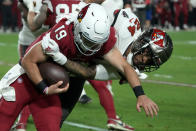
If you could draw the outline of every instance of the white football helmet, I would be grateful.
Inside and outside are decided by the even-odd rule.
[[[75,24],[74,33],[74,40],[77,47],[80,52],[84,55],[89,56],[94,54],[98,51],[99,51],[102,45],[108,40],[110,33],[110,28],[109,19],[104,8],[100,5],[92,3],[93,4],[89,4],[86,6],[79,12],[78,17],[74,24]]]

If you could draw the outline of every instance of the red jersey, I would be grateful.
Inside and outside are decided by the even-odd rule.
[[[48,14],[49,18],[48,16],[47,21],[46,23],[50,25],[50,27],[54,26],[57,22],[58,24],[58,18],[62,18],[63,15],[73,12],[77,7],[77,6],[80,2],[80,0],[50,0],[48,4]]]
[[[28,49],[29,50],[33,45],[42,40],[44,36],[49,33],[50,34],[50,38],[47,40],[51,39],[55,41],[57,43],[61,53],[65,55],[68,59],[78,61],[88,61],[96,57],[101,57],[106,54],[112,49],[116,42],[115,31],[115,30],[112,26],[110,29],[110,35],[108,41],[104,43],[100,50],[95,54],[90,56],[86,56],[80,53],[77,48],[74,42],[74,33],[73,35],[74,26],[72,22],[70,25],[66,25],[65,23],[67,19],[63,19],[60,21],[47,32],[43,34],[34,41]]]

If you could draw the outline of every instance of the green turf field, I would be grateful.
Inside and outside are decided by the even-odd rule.
[[[113,81],[114,102],[115,100],[116,110],[117,114],[121,117],[123,121],[135,127],[136,131],[196,131],[196,63],[196,32],[186,32],[183,31],[179,32],[169,32],[173,40],[174,50],[171,59],[158,70],[152,73],[148,73],[149,77],[146,79],[150,81],[143,81],[142,83],[145,91],[147,95],[155,101],[159,106],[160,110],[158,116],[153,118],[149,118],[145,116],[144,111],[139,114],[136,110],[136,99],[133,93],[131,88],[127,84],[120,86],[117,81]],[[92,103],[85,105],[77,104],[75,108],[72,113],[67,120],[74,123],[85,125],[88,127],[106,129],[106,125],[107,119],[105,113],[103,109],[100,105],[97,93],[88,85],[85,86],[88,95],[93,99]],[[17,41],[18,37],[17,34],[0,34],[0,78],[5,74],[12,65],[18,62],[17,45]],[[62,130],[71,131],[85,131],[89,129],[67,125],[68,124],[64,124]],[[30,118],[27,131],[34,131],[36,130],[33,123],[32,118]],[[155,82],[165,82],[165,84],[160,84]]]

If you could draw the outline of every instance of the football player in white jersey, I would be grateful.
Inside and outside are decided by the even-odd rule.
[[[136,68],[140,71],[150,72],[157,69],[170,58],[173,48],[172,40],[171,39],[166,32],[158,29],[150,29],[144,32],[141,32],[140,23],[137,17],[128,9],[123,9],[115,11],[115,15],[114,20],[112,25],[116,28],[117,41],[115,46],[117,47],[128,62],[128,63]],[[116,70],[112,68],[101,60],[96,59],[94,62],[100,65],[96,65],[96,70],[91,69],[92,74],[90,75],[95,76],[96,81],[97,80],[122,79],[122,75]],[[145,95],[141,87],[136,87],[138,88],[133,90],[137,98],[137,109],[140,113],[141,110],[140,107],[143,107],[147,116],[151,116],[152,117],[158,113],[158,106],[150,99]],[[107,125],[109,129],[127,130],[131,131],[135,129],[123,123],[117,118],[113,119],[109,119]],[[87,70],[85,74],[89,74],[89,70]]]
[[[171,39],[167,33],[161,30],[157,29],[151,29],[141,32],[140,23],[137,17],[132,13],[130,9],[123,9],[115,11],[114,16],[114,20],[112,24],[116,30],[117,41],[115,45],[120,51],[121,53],[131,66],[137,69],[138,76],[140,73],[140,71],[151,72],[157,69],[170,58],[173,48],[173,44]],[[121,79],[120,83],[122,84],[124,79],[120,73],[106,63],[98,59],[93,62],[97,63],[96,68],[91,75],[95,75],[95,79],[101,80]],[[133,90],[137,98],[137,105],[136,107],[139,113],[141,111],[140,107],[143,107],[147,116],[152,116],[157,115],[159,109],[157,105],[145,95],[142,89],[139,87],[135,90]],[[121,121],[117,118],[113,119],[109,119],[107,125],[109,129],[115,129],[125,131],[132,131],[135,129],[132,127],[127,125]],[[150,104],[152,108],[148,108]],[[141,102],[145,99],[145,102]],[[111,103],[107,103],[113,106]],[[112,95],[111,98],[112,101]]]
[[[117,41],[115,45],[121,53],[126,59],[130,65],[135,67],[138,74],[139,75],[141,70],[141,72],[151,72],[157,69],[170,58],[173,48],[173,44],[171,39],[169,35],[165,32],[159,29],[149,29],[143,32],[141,32],[140,24],[139,20],[136,15],[131,12],[132,11],[127,8],[126,9],[116,10],[114,14],[114,20],[112,26],[114,26],[116,30],[117,40]],[[107,64],[100,61],[102,60],[97,60],[96,59],[97,63],[102,63],[102,65],[101,64],[96,66],[96,71],[100,72],[100,76],[98,77],[97,75],[97,79],[101,80],[112,79],[116,79],[121,77],[122,76],[117,72],[109,67],[107,67]],[[140,56],[138,55],[144,55],[142,56],[138,57]],[[140,61],[140,57],[142,58]],[[147,56],[147,58],[144,57]],[[149,48],[151,49],[146,49]]]
[[[32,2],[33,0],[21,0],[18,5],[18,6],[21,11],[22,18],[22,22],[23,26],[21,31],[19,33],[18,43],[18,47],[19,57],[23,57],[24,54],[28,46],[34,41],[36,37],[40,35],[42,33],[48,30],[49,29],[47,25],[43,25],[40,29],[35,31],[36,32],[32,32],[29,28],[27,21],[27,18],[28,10],[32,10],[33,9],[29,9],[30,4],[34,3]],[[42,0],[34,0],[34,1],[35,6],[33,10],[35,13],[39,13],[39,11],[42,5]]]

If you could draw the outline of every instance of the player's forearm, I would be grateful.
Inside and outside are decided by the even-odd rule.
[[[129,65],[127,64],[124,68],[124,74],[131,87],[133,88],[137,86],[140,86],[141,84],[137,74],[133,68]]]
[[[38,68],[37,63],[40,63],[47,60],[48,57],[45,55],[43,53],[41,46],[41,44],[37,43],[24,57],[21,62],[22,66],[24,69],[29,78],[31,79],[34,84],[38,84],[42,79],[41,75]]]
[[[96,70],[92,67],[87,67],[77,62],[71,61],[72,60],[67,60],[67,61],[64,65],[67,70],[72,73],[78,76],[80,76],[86,79],[94,79],[96,72]]]
[[[38,68],[36,63],[34,63],[25,59],[23,59],[22,62],[22,66],[24,69],[26,73],[30,79],[35,85],[39,83],[41,80],[42,82],[42,77],[41,76]]]
[[[45,5],[44,4],[40,10],[40,13],[36,14],[37,13],[31,11],[28,13],[27,22],[28,20],[29,29],[30,27],[31,31],[35,31],[40,28],[45,21],[47,17],[47,6]]]

